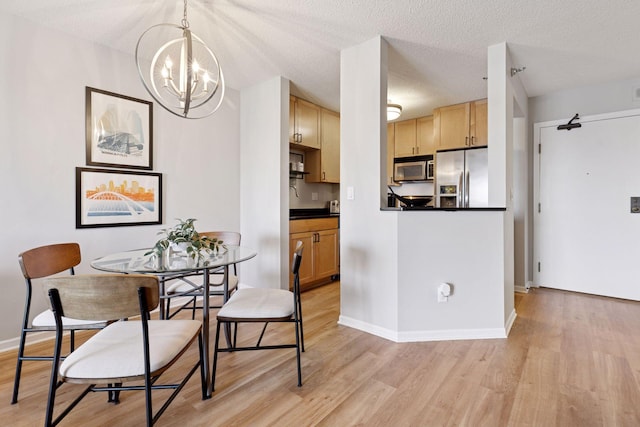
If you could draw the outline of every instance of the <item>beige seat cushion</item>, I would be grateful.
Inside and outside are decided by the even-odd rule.
[[[47,310],[39,314],[34,318],[32,322],[32,326],[37,327],[55,327],[55,318],[53,313],[49,308]],[[90,321],[74,319],[72,318],[62,317],[63,325],[64,327],[85,326],[97,325],[104,324],[104,321]]]
[[[223,318],[255,319],[264,318],[284,318],[288,316],[292,316],[294,312],[294,300],[293,293],[289,291],[280,289],[250,288],[244,288],[236,291],[218,312],[218,317]]]
[[[118,321],[101,330],[68,356],[62,363],[60,367],[60,376],[71,380],[76,379],[85,380],[95,378],[121,378],[141,376],[145,373],[141,321]],[[197,336],[201,327],[201,322],[196,320],[150,320],[149,324],[151,373],[163,368],[179,355],[192,339]]]
[[[178,294],[188,293],[194,291],[194,289],[200,288],[203,284],[203,280],[202,275],[185,280],[181,279],[170,285],[166,291],[166,295],[170,296]],[[224,274],[210,274],[210,292],[222,293],[223,289],[223,284]],[[228,277],[228,291],[230,292],[236,289],[238,285],[238,277],[231,274]]]

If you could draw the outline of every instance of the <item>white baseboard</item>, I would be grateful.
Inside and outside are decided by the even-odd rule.
[[[55,337],[55,333],[51,331],[43,331],[41,332],[31,332],[27,334],[27,339],[26,343],[29,345],[48,340],[53,340]],[[20,336],[8,339],[0,342],[0,352],[15,350],[19,348]],[[186,303],[186,302],[190,301],[190,297],[178,297],[174,299],[174,306]],[[159,308],[157,308],[151,312],[155,313],[159,311]],[[69,333],[66,331],[65,335]]]
[[[41,332],[32,332],[27,335],[27,345],[29,345],[44,341],[51,340],[55,339],[55,333],[51,331],[45,331]],[[20,338],[18,337],[14,337],[0,342],[0,352],[12,350],[16,350],[19,348]]]
[[[489,339],[506,338],[509,330],[515,318],[515,310],[508,322],[508,328],[461,329],[453,330],[437,330],[421,331],[399,332],[390,330],[373,325],[341,315],[339,316],[338,324],[356,329],[396,342],[421,342],[453,340]]]
[[[513,325],[514,324],[517,317],[517,314],[514,308],[508,318],[505,326],[506,336],[508,336]]]
[[[520,293],[525,293],[525,294],[529,292],[529,290],[527,287],[523,286],[515,286],[514,289],[515,292]]]

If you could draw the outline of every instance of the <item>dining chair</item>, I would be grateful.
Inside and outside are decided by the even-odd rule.
[[[146,425],[151,426],[157,421],[194,373],[200,368],[202,398],[206,399],[206,393],[201,322],[196,320],[150,320],[150,312],[159,306],[159,282],[157,276],[134,274],[94,274],[49,278],[44,281],[44,287],[48,294],[56,322],[54,361],[52,365],[45,422],[45,426],[57,425],[89,392],[109,392],[110,401],[118,402],[117,397],[121,391],[133,390],[144,391],[145,401]],[[106,319],[119,320],[111,323],[90,338],[62,360],[61,347],[63,332],[62,313],[75,318],[89,320]],[[158,378],[182,356],[189,355],[188,350],[197,337],[199,345],[198,361],[183,368],[187,372],[178,383],[162,384]],[[57,389],[65,383],[88,384],[82,393],[53,419]],[[174,390],[154,414],[152,403],[152,390]]]
[[[166,301],[165,317],[169,319],[184,309],[188,309],[192,311],[192,319],[194,319],[196,310],[203,308],[196,305],[197,298],[202,296],[203,278],[201,272],[196,275],[188,276],[182,276],[166,288],[164,298]],[[212,272],[209,276],[209,296],[223,296],[223,303],[238,286],[237,266],[233,263],[233,274],[229,274],[227,295],[225,295],[223,286],[224,282],[224,273],[219,270]],[[210,238],[214,238],[222,241],[223,245],[229,245],[240,246],[241,236],[240,232],[226,231],[210,231],[208,232],[200,232],[199,234]],[[171,314],[171,300],[179,297],[189,297],[189,300],[185,302]],[[220,308],[222,304],[214,305],[209,308]]]
[[[304,341],[301,300],[300,295],[299,269],[302,258],[303,246],[302,241],[298,241],[292,258],[292,271],[294,276],[293,291],[280,289],[266,288],[246,288],[238,289],[220,309],[216,315],[217,322],[214,354],[212,372],[212,387],[215,387],[215,380],[218,356],[218,352],[228,352],[290,348],[296,348],[297,370],[297,383],[298,387],[302,386],[301,354],[304,350]],[[295,343],[261,345],[268,325],[273,322],[287,322],[294,323]],[[265,323],[256,344],[252,346],[237,346],[238,323]],[[235,326],[233,340],[224,348],[219,347],[221,324]]]
[[[34,280],[54,275],[68,270],[71,275],[75,274],[74,268],[80,264],[81,260],[80,246],[76,243],[63,243],[43,246],[31,249],[19,254],[18,259],[26,283],[26,293],[16,368],[13,393],[11,403],[17,404],[23,361],[53,361],[53,355],[40,356],[32,355],[25,355],[26,340],[29,333],[55,330],[55,321],[53,313],[48,309],[35,316],[29,325]],[[86,321],[63,317],[63,329],[70,332],[70,352],[75,349],[75,330],[100,329],[107,325],[105,321]]]

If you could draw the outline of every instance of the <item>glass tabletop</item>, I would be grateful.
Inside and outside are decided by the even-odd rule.
[[[219,252],[209,254],[203,253],[201,258],[193,258],[181,253],[171,253],[160,256],[150,253],[151,249],[139,249],[110,254],[92,261],[91,266],[98,270],[116,273],[150,273],[160,275],[169,275],[178,273],[193,272],[207,269],[209,270],[244,261],[256,256],[258,252],[248,247],[227,245],[227,247]]]

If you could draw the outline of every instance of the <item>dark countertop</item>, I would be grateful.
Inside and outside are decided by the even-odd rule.
[[[306,209],[290,209],[290,220],[304,219],[323,218],[339,217],[339,213],[335,214],[330,213],[329,208],[310,208]]]
[[[383,207],[379,209],[382,211],[391,211],[414,212],[439,212],[448,211],[452,212],[457,211],[506,211],[506,207],[487,207],[465,208],[442,208],[426,207],[420,208],[408,209],[389,207]]]

